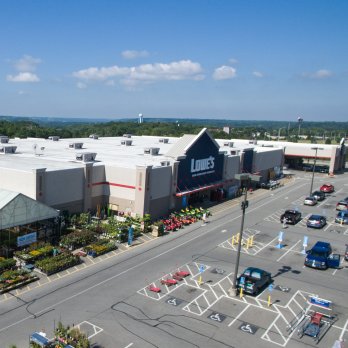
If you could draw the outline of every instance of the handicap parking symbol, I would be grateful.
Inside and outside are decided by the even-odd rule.
[[[258,329],[258,327],[254,325],[253,325],[245,322],[241,324],[239,328],[241,331],[254,335]]]
[[[220,274],[218,275],[223,275],[225,272],[226,271],[220,268],[215,268],[213,269],[212,269],[211,273]]]
[[[177,306],[181,304],[182,302],[182,300],[172,297],[173,298],[168,298],[170,299],[166,300],[166,303],[173,306]]]
[[[213,313],[207,317],[212,320],[220,323],[224,321],[226,317],[226,316],[220,313],[215,312]]]
[[[277,290],[284,292],[288,292],[292,289],[291,288],[284,286],[278,285],[274,288]]]

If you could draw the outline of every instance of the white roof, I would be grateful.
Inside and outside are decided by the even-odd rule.
[[[132,136],[131,138],[121,137],[102,137],[97,140],[88,138],[76,138],[62,139],[55,141],[40,138],[14,139],[10,139],[10,144],[17,146],[17,150],[15,154],[0,155],[0,168],[8,168],[25,171],[41,168],[46,168],[47,171],[52,171],[60,169],[67,169],[79,167],[83,167],[85,163],[76,160],[76,154],[89,152],[97,154],[94,166],[99,164],[122,167],[134,167],[137,165],[146,165],[161,166],[160,162],[164,160],[171,160],[166,155],[167,151],[178,141],[178,138],[168,137],[169,142],[165,143],[158,141],[164,137],[144,136]],[[144,148],[155,147],[160,148],[159,155],[155,156],[144,154]],[[78,149],[70,148],[68,145],[75,142],[83,143],[83,149]],[[121,145],[121,140],[132,140],[132,146]]]
[[[49,207],[22,194],[21,193],[0,189],[0,230],[12,227],[17,226],[28,224],[34,222],[56,217],[59,215],[59,211]]]

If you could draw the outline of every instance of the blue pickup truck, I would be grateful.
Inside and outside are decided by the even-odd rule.
[[[320,269],[334,268],[338,268],[340,265],[340,254],[332,254],[332,249],[330,243],[319,241],[308,251],[305,260],[304,265],[308,267]]]

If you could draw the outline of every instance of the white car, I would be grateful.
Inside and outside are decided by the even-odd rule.
[[[308,205],[313,206],[317,204],[317,199],[315,197],[311,196],[307,197],[306,197],[304,201],[304,205]]]

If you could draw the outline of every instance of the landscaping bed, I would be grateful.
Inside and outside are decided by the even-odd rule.
[[[104,240],[100,240],[96,242],[85,247],[84,246],[84,251],[89,255],[93,257],[96,257],[117,249],[117,248],[114,242],[111,242],[105,239]]]
[[[31,274],[26,271],[22,270],[10,270],[3,272],[0,276],[0,294],[16,289],[22,286],[26,285],[39,279],[39,277]]]
[[[97,240],[97,234],[93,231],[85,229],[83,230],[76,230],[62,237],[60,242],[60,246],[64,247],[70,250],[79,249],[77,248],[83,247]]]
[[[43,243],[39,244],[34,244],[24,250],[15,252],[15,257],[22,261],[32,263],[41,259],[43,259],[53,254],[53,249],[55,248],[51,245],[47,243]]]
[[[16,260],[12,258],[5,259],[5,258],[0,257],[0,274],[5,271],[15,268],[16,264]]]
[[[81,263],[80,257],[77,255],[71,255],[73,254],[67,252],[63,252],[63,253],[57,255],[53,257],[49,257],[36,262],[35,267],[48,276],[53,274],[64,270],[79,264]]]

